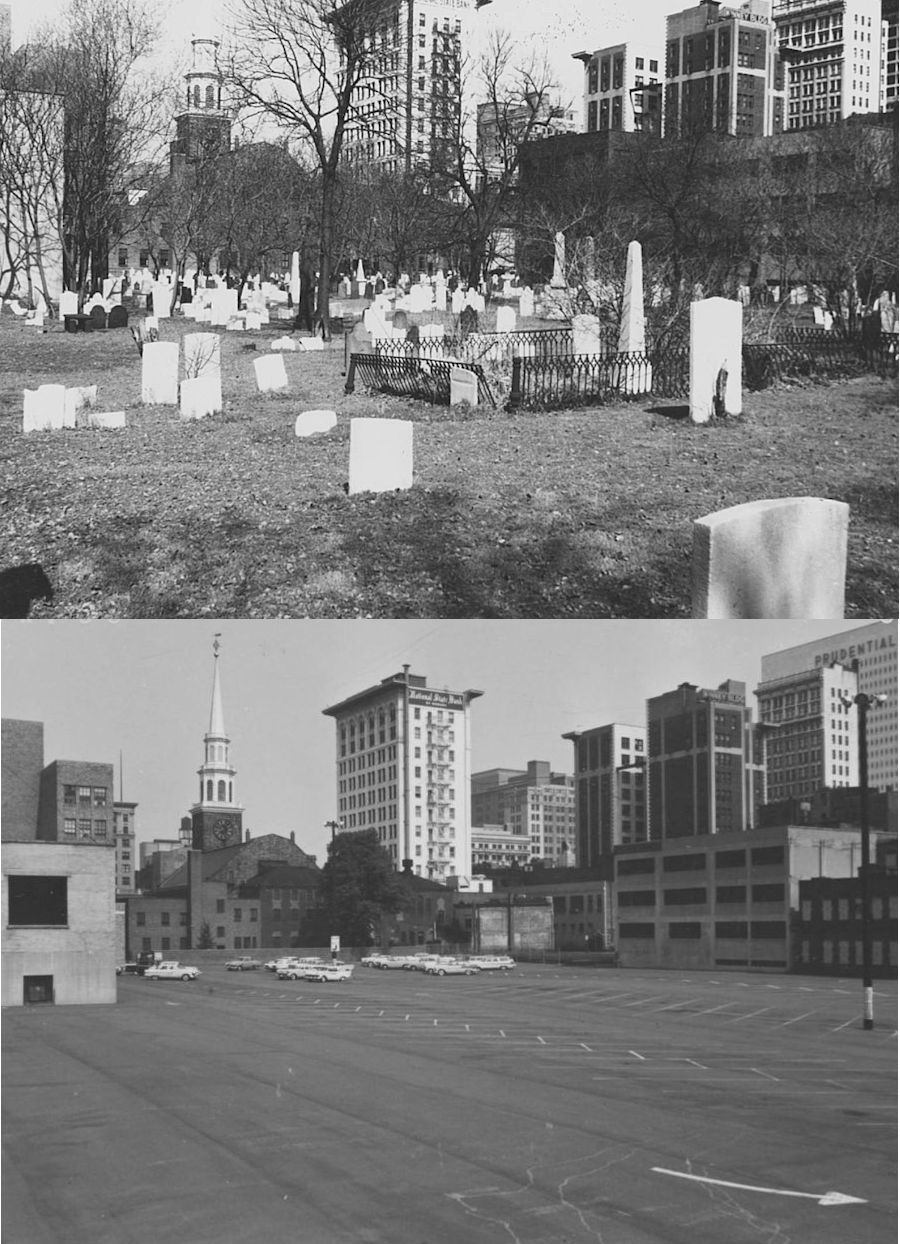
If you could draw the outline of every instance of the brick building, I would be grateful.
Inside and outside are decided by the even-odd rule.
[[[548,863],[563,865],[574,862],[575,821],[574,817],[575,783],[571,775],[552,772],[548,762],[532,760],[527,763],[526,770],[492,769],[474,773],[471,780],[472,826],[501,825],[507,827],[511,835],[525,837],[528,842],[527,858],[544,860]],[[473,842],[473,865],[498,861],[474,860]]]

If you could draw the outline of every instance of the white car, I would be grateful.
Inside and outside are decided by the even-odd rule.
[[[470,963],[483,971],[490,970],[508,970],[515,967],[515,960],[509,956],[493,955],[471,956],[465,961]]]
[[[240,971],[257,969],[262,966],[261,961],[248,956],[242,956],[225,963],[226,970],[233,971]]]
[[[301,979],[309,979],[308,974],[326,966],[324,961],[316,957],[296,958],[286,962],[277,969],[277,975],[278,979],[296,980]]]
[[[150,980],[165,979],[180,979],[186,981],[196,979],[201,974],[198,968],[171,961],[165,961],[147,968],[144,974],[144,979]]]
[[[470,963],[447,959],[443,959],[438,961],[429,963],[423,970],[428,974],[441,976],[450,975],[463,975],[470,976],[478,973],[478,967]]]
[[[339,962],[322,964],[318,967],[310,967],[305,970],[304,979],[318,982],[341,981],[349,980],[352,976],[353,970],[353,965]]]

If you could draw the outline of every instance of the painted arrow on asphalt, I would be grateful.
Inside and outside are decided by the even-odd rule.
[[[822,1206],[829,1206],[855,1203],[860,1204],[867,1202],[863,1199],[833,1191],[822,1194],[801,1192],[774,1188],[745,1185],[662,1168],[653,1167],[654,1172],[714,1185],[743,1190],[786,1196],[814,1199]]]

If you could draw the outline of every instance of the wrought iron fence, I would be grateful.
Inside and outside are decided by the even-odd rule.
[[[450,404],[450,373],[459,363],[444,359],[432,359],[400,355],[351,353],[345,387],[345,393],[353,393],[357,376],[364,385],[377,391],[395,395],[419,398],[435,404]],[[476,376],[478,383],[478,403],[494,407],[496,403],[488,382],[480,365],[467,363],[466,368]]]
[[[743,349],[743,376],[745,385],[751,389],[760,389],[783,379],[811,377],[834,377],[858,374],[872,370],[883,376],[897,365],[897,338],[895,334],[880,333],[867,340],[860,336],[849,338],[823,332],[819,335],[766,344],[744,344]]]
[[[509,408],[547,409],[606,403],[654,395],[669,398],[686,398],[688,394],[688,352],[685,348],[651,354],[637,353],[617,353],[578,355],[553,359],[514,358]]]

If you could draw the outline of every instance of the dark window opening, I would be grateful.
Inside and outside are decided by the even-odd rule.
[[[67,901],[67,877],[47,876],[10,876],[8,880],[9,908],[8,926],[42,926],[47,925],[64,926],[68,924]]]

